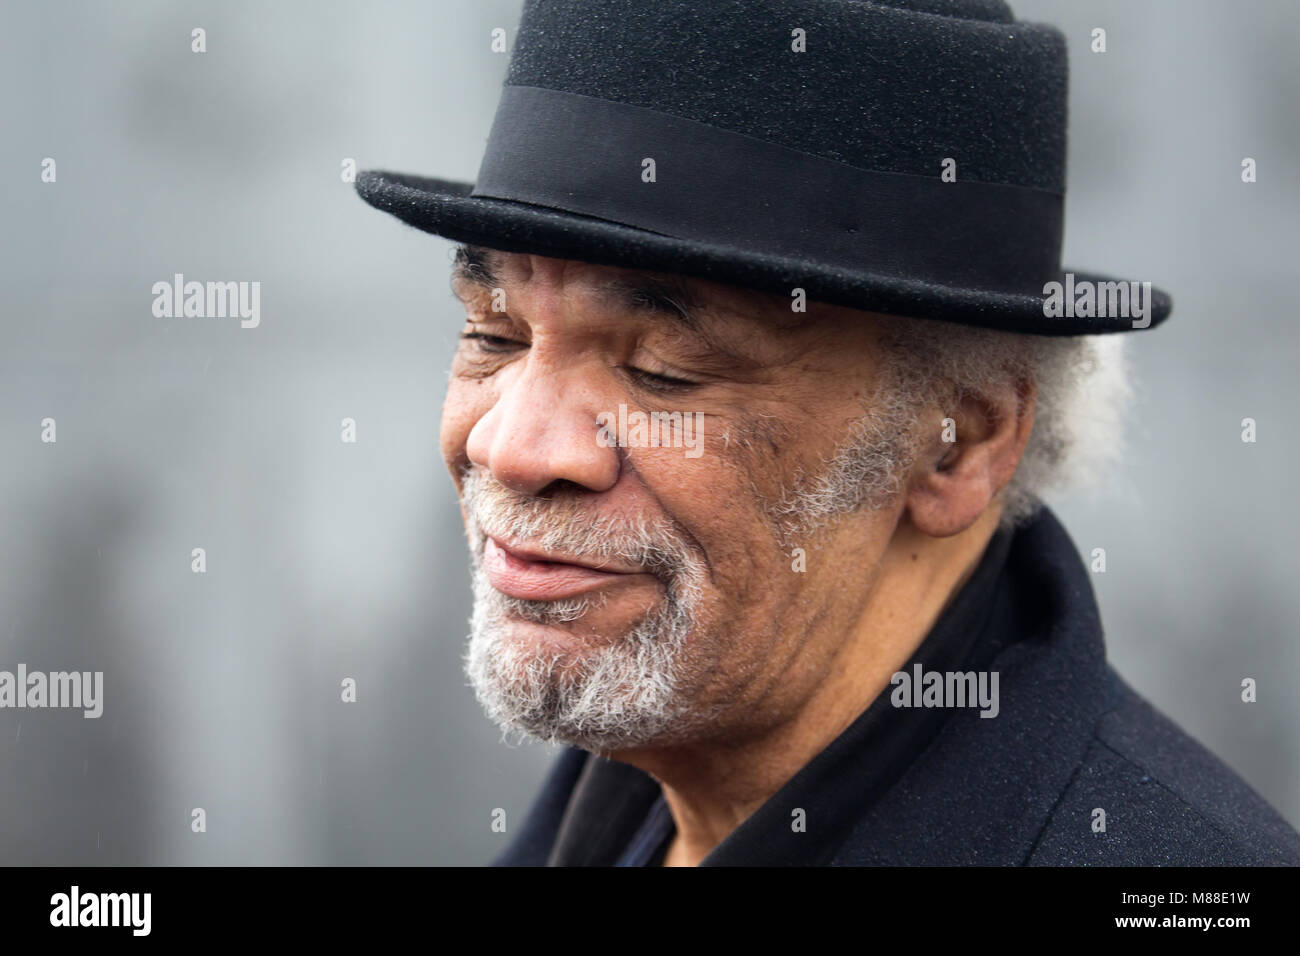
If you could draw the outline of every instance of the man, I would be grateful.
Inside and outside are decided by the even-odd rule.
[[[1066,83],[1063,39],[1051,28],[1016,22],[1001,0],[666,2],[538,0],[527,3],[483,166],[474,185],[374,171],[358,178],[361,196],[416,227],[460,241],[453,284],[467,314],[444,408],[441,449],[460,493],[474,568],[475,604],[466,667],[482,704],[501,726],[568,745],[500,864],[561,865],[1299,863],[1300,837],[1240,779],[1137,695],[1108,667],[1089,576],[1072,541],[1038,496],[1115,438],[1105,427],[1122,376],[1091,334],[1153,327],[1169,314],[1169,297],[1147,285],[1060,273]]]

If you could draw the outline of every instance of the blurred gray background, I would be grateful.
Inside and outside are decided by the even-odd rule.
[[[66,711],[0,710],[0,863],[479,864],[509,839],[489,828],[493,807],[518,824],[554,750],[506,745],[479,711],[460,669],[470,598],[458,509],[437,448],[439,409],[460,316],[446,284],[451,246],[365,206],[340,178],[341,162],[473,180],[508,60],[488,46],[494,26],[515,34],[518,0],[304,3],[4,2],[0,46],[0,521],[0,668],[104,670],[106,707],[99,721]],[[1300,523],[1294,505],[1297,323],[1294,256],[1300,248],[1300,7],[1291,0],[1011,0],[1020,18],[1056,23],[1070,38],[1072,76],[1066,265],[1150,279],[1175,295],[1175,315],[1162,329],[1133,336],[1128,353],[1141,390],[1128,415],[1129,453],[1100,490],[1053,501],[1081,549],[1107,548],[1108,573],[1095,576],[1112,658],[1130,682],[1243,775],[1294,824],[1300,824],[1300,695],[1295,695]],[[155,319],[151,285],[180,271],[189,279],[261,281],[261,327],[245,331],[235,319]],[[1259,679],[1259,703],[1239,702],[1244,676]],[[1107,28],[1108,53],[1089,52],[1092,27]],[[1258,160],[1258,183],[1239,181],[1243,156]],[[1240,420],[1258,420],[1258,443],[1240,442]],[[341,418],[357,419],[357,444],[340,442]],[[358,703],[340,703],[342,678],[357,679]],[[40,442],[40,420],[57,419],[57,444]],[[207,29],[207,53],[190,53],[192,28]],[[190,572],[193,547],[207,549],[207,574]],[[190,832],[191,808],[207,810],[207,833]],[[57,160],[57,183],[40,182],[42,158]]]

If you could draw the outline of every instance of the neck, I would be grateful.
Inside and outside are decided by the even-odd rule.
[[[997,527],[1000,510],[992,509],[959,535],[938,539],[918,533],[907,521],[900,524],[879,565],[866,600],[824,673],[789,718],[754,735],[701,745],[611,755],[654,776],[660,783],[677,828],[664,865],[696,865],[794,775],[844,731],[889,685],[890,677],[905,666],[955,594],[973,572]]]

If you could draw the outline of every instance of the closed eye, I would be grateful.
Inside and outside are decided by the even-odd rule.
[[[512,351],[520,347],[524,348],[525,344],[509,338],[477,332],[465,332],[460,335],[462,340],[472,340],[476,341],[480,350],[491,353],[502,353]]]
[[[626,370],[629,376],[641,386],[654,391],[665,391],[681,390],[695,387],[700,383],[647,371],[639,368],[629,367]]]
[[[649,390],[663,392],[693,388],[701,383],[629,366],[625,368],[626,374],[638,385]],[[471,331],[462,333],[461,340],[473,340],[480,351],[491,354],[504,354],[528,347],[526,343],[506,337]]]

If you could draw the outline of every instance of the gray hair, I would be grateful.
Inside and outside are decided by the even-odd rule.
[[[1124,360],[1123,335],[1038,336],[978,328],[931,320],[891,320],[883,340],[888,374],[887,392],[910,396],[913,428],[923,428],[919,409],[931,403],[943,406],[1008,381],[1032,381],[1037,389],[1034,425],[1017,470],[1003,492],[1002,526],[1020,525],[1038,510],[1046,493],[1094,479],[1120,454],[1124,410],[1131,393]]]
[[[813,471],[799,471],[790,487],[766,506],[780,540],[788,543],[820,527],[836,515],[883,507],[900,493],[902,481],[925,440],[942,423],[923,421],[927,408],[952,408],[962,399],[1011,382],[1033,381],[1037,393],[1034,425],[1017,470],[1001,495],[1003,528],[1023,523],[1039,509],[1044,493],[1095,477],[1119,454],[1123,409],[1130,394],[1120,336],[1036,336],[965,326],[942,321],[889,317],[881,325],[882,375],[844,441]]]

